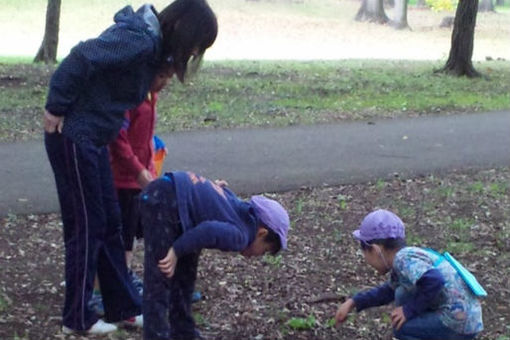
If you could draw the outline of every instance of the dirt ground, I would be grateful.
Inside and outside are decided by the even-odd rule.
[[[488,292],[490,297],[483,301],[485,330],[481,339],[510,339],[510,276],[507,271],[510,266],[510,169],[493,170],[456,172],[407,180],[378,181],[374,183],[323,188],[304,188],[297,191],[271,195],[282,202],[289,210],[292,222],[288,251],[277,257],[267,257],[248,261],[238,255],[205,250],[202,255],[199,269],[198,288],[205,298],[194,305],[195,317],[202,332],[209,339],[237,340],[242,339],[391,339],[388,313],[391,307],[382,307],[353,315],[342,327],[334,329],[329,325],[338,303],[328,298],[348,295],[383,281],[362,260],[357,244],[352,240],[351,233],[366,213],[378,207],[390,209],[398,213],[406,223],[408,243],[448,250],[475,273]],[[0,221],[0,339],[96,339],[63,335],[59,330],[61,306],[63,302],[63,255],[61,226],[58,214],[45,215],[9,216]],[[130,340],[141,339],[140,331],[122,330],[105,338]],[[136,271],[142,275],[141,258],[143,249],[139,248],[136,257]],[[324,302],[314,301],[326,297]]]

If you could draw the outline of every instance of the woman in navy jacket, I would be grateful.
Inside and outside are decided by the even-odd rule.
[[[142,325],[141,315],[141,301],[136,291],[129,281],[121,236],[121,219],[112,181],[107,146],[117,135],[121,127],[125,111],[135,107],[143,101],[156,74],[165,69],[172,69],[182,83],[194,62],[200,61],[206,49],[212,45],[217,35],[217,22],[214,14],[205,0],[176,0],[158,14],[152,6],[146,4],[135,12],[129,5],[114,16],[115,23],[96,38],[79,43],[62,62],[53,74],[45,107],[44,121],[46,150],[54,173],[63,221],[65,249],[65,273],[66,289],[63,313],[63,331],[68,332],[104,333],[116,330],[115,325],[101,321],[86,305],[93,291],[94,275],[98,275],[105,306],[105,317],[107,322],[119,322],[129,320],[138,325]]]

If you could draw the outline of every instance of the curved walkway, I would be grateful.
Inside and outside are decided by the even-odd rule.
[[[285,191],[307,186],[333,185],[368,181],[398,175],[403,178],[455,169],[500,167],[510,165],[510,111],[426,117],[369,122],[359,122],[280,128],[217,130],[183,132],[160,136],[166,143],[169,151],[164,170],[192,170],[208,177],[226,179],[236,193],[247,194],[269,191]],[[0,144],[0,216],[10,213],[37,213],[59,211],[54,180],[41,140],[22,143]]]

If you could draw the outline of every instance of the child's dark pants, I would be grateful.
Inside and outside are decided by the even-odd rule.
[[[62,216],[65,248],[65,300],[63,312],[63,325],[74,330],[88,330],[97,320],[97,316],[87,308],[87,302],[91,298],[96,272],[99,279],[105,307],[105,316],[108,321],[115,322],[130,318],[141,313],[141,301],[128,276],[121,233],[120,214],[114,190],[107,147],[98,147],[91,143],[76,144],[60,133],[45,134],[45,145],[55,178]]]
[[[174,275],[170,280],[158,268],[158,261],[166,256],[173,243],[182,233],[174,186],[170,178],[166,177],[154,181],[141,193],[141,211],[142,225],[144,229],[145,250],[144,261],[144,296],[143,303],[144,325],[144,340],[193,339],[197,336],[191,310],[191,299],[196,279],[199,253],[190,254],[179,258],[177,264]]]

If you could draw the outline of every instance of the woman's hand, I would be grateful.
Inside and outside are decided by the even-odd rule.
[[[61,133],[62,131],[63,126],[64,122],[64,117],[62,116],[56,116],[50,113],[49,111],[45,110],[43,121],[44,129],[46,132],[51,134],[57,132]]]
[[[392,311],[391,316],[392,325],[394,329],[399,330],[406,321],[407,321],[403,311],[403,309],[401,306],[396,308]]]
[[[349,313],[355,306],[354,299],[350,298],[340,305],[336,313],[335,318],[336,322],[335,324],[337,325],[344,322],[346,320]]]
[[[158,266],[160,270],[167,278],[171,278],[174,274],[178,259],[172,247],[170,249],[165,257],[159,261]]]

